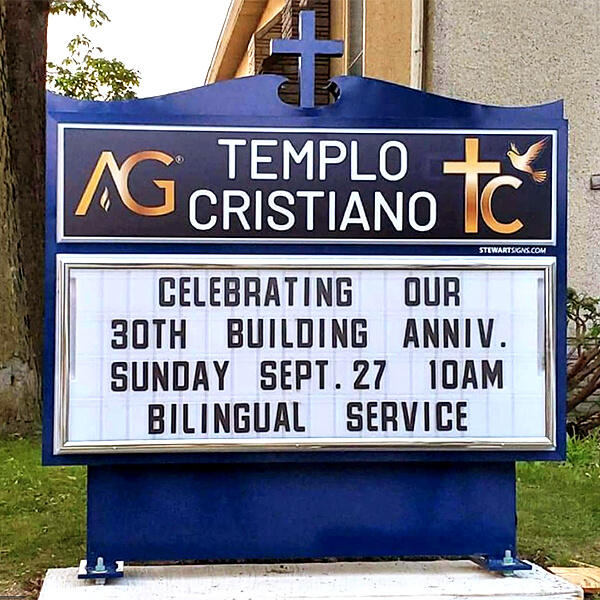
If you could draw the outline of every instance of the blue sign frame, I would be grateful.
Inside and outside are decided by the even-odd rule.
[[[87,464],[89,468],[88,497],[88,565],[102,555],[110,566],[117,560],[237,559],[447,555],[483,555],[500,560],[507,549],[515,555],[515,460],[564,460],[566,448],[566,303],[567,127],[561,102],[527,108],[498,108],[450,99],[376,80],[348,77],[334,79],[338,97],[332,105],[316,108],[300,108],[283,103],[277,95],[284,78],[266,75],[229,81],[162,97],[111,103],[84,102],[49,94],[47,134],[46,293],[43,463],[50,465]],[[57,160],[59,123],[183,125],[238,127],[349,128],[503,130],[553,129],[557,131],[556,245],[545,245],[545,257],[556,257],[556,449],[548,451],[381,451],[218,453],[54,455],[53,448],[55,354],[56,254],[258,254],[396,256],[479,256],[479,247],[471,245],[423,245],[306,243],[279,244],[199,243],[70,243],[57,241]]]

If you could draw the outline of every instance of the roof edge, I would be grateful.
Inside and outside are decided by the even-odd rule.
[[[244,0],[231,0],[217,43],[212,56],[210,65],[205,78],[205,84],[215,83],[218,72],[221,66],[231,38],[241,11]]]
[[[235,33],[239,28],[239,22],[245,5],[247,5],[249,0],[231,0],[228,11],[217,42],[205,80],[205,85],[217,82],[221,80],[230,78],[234,74],[223,74],[223,67],[233,52],[231,42]],[[262,14],[268,0],[250,0],[258,10],[259,15]],[[245,49],[250,41],[250,35],[247,39],[241,41]]]

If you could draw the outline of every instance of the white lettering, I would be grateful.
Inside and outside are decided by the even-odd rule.
[[[314,230],[314,202],[315,198],[325,198],[325,192],[319,191],[299,191],[295,194],[300,198],[306,198],[306,229],[310,231]]]
[[[225,190],[223,194],[223,230],[229,230],[231,225],[230,220],[231,215],[237,215],[238,219],[244,230],[250,230],[251,227],[244,213],[250,206],[250,196],[245,191],[239,190]],[[241,206],[232,206],[231,203],[232,198],[237,198],[242,198],[242,202]]]
[[[379,154],[379,169],[382,176],[389,181],[400,181],[406,174],[408,166],[407,149],[403,143],[394,140],[390,140],[381,146]],[[389,173],[387,165],[388,151],[393,148],[399,151],[399,169],[397,173]]]
[[[189,220],[191,225],[198,230],[210,230],[217,224],[217,217],[213,214],[206,223],[200,223],[197,219],[197,202],[200,197],[207,197],[211,205],[217,205],[218,201],[216,196],[211,190],[201,189],[196,191],[190,196],[189,203]]]
[[[247,141],[242,139],[218,139],[218,145],[224,146],[228,146],[228,175],[229,179],[236,179],[236,148],[240,146],[245,146],[247,143]]]
[[[437,205],[435,197],[430,192],[420,191],[422,192],[417,192],[412,195],[409,200],[408,211],[408,218],[410,226],[415,230],[421,232],[425,232],[431,230],[436,223],[437,217]],[[425,199],[429,202],[429,221],[423,225],[419,224],[416,219],[416,207],[417,201],[422,198]]]
[[[340,164],[346,159],[347,153],[347,149],[343,142],[335,140],[323,140],[319,142],[319,176],[320,180],[325,180],[327,175],[327,165]],[[337,155],[332,156],[328,156],[327,150],[330,148],[339,150],[338,151]]]
[[[391,207],[382,193],[376,190],[374,197],[374,231],[381,231],[381,222],[382,208],[392,225],[396,231],[403,231],[403,226],[402,220],[403,214],[403,192],[396,192],[396,206],[395,213],[393,212]]]
[[[358,157],[359,151],[359,146],[358,141],[354,140],[351,143],[351,180],[358,181],[375,181],[377,177],[375,174],[363,174],[359,173]]]
[[[340,225],[340,231],[346,231],[348,224],[356,224],[361,225],[365,231],[369,231],[370,227],[362,201],[359,191],[353,191],[350,196],[349,200]],[[358,217],[352,217],[352,213],[356,207],[358,213]]]
[[[276,199],[280,197],[286,199],[289,205],[292,206],[295,204],[295,198],[290,192],[279,190],[271,193],[268,198],[268,206],[274,211],[286,217],[287,221],[281,224],[278,223],[273,216],[269,216],[267,219],[268,226],[277,231],[286,231],[292,228],[295,223],[295,216],[293,212],[277,204]]]
[[[329,191],[329,231],[335,231],[336,227],[336,191]]]
[[[314,180],[314,140],[307,140],[301,149],[298,153],[290,141],[291,140],[283,140],[283,180],[290,180],[290,175],[291,159],[297,164],[301,164],[306,158],[306,180]]]
[[[276,180],[278,177],[276,173],[258,173],[259,164],[269,164],[273,162],[272,156],[259,155],[259,149],[262,147],[273,147],[278,145],[278,140],[251,140],[251,179],[256,180]]]

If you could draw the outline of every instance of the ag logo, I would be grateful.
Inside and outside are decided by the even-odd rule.
[[[517,232],[523,227],[522,221],[517,218],[509,223],[504,223],[497,220],[494,214],[492,206],[493,196],[497,189],[503,186],[509,186],[517,190],[523,182],[520,178],[510,175],[501,175],[501,161],[479,161],[479,138],[465,138],[465,162],[444,161],[443,166],[443,174],[465,174],[465,233],[478,233],[479,223],[479,209],[486,225],[494,232],[507,235]],[[511,143],[507,155],[515,169],[529,174],[535,183],[541,184],[547,180],[547,171],[533,169],[532,164],[542,152],[547,144],[548,138],[544,138],[530,146],[528,150],[521,155],[515,144]],[[485,185],[479,198],[479,191],[478,178],[480,174],[498,174]]]
[[[75,211],[75,215],[80,216],[86,215],[96,192],[105,169],[108,168],[123,203],[130,211],[143,216],[155,217],[169,214],[175,210],[175,180],[153,180],[154,184],[164,192],[162,205],[153,206],[144,206],[134,199],[129,190],[128,182],[130,173],[137,164],[144,161],[157,161],[168,166],[176,159],[161,151],[142,151],[129,156],[119,167],[111,151],[103,151],[98,160]],[[100,204],[105,211],[109,210],[110,204],[108,189],[104,188],[100,200]]]

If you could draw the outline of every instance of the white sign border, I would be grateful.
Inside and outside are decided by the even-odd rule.
[[[56,254],[55,380],[54,389],[54,454],[106,454],[129,453],[310,451],[401,450],[426,451],[548,451],[556,449],[556,380],[555,375],[556,353],[555,299],[556,289],[556,257],[518,259],[466,257],[323,256],[257,255],[251,256],[229,255],[158,255]],[[546,411],[545,436],[538,438],[462,438],[453,440],[446,438],[375,439],[369,438],[318,438],[302,440],[261,439],[193,440],[144,440],[77,442],[69,441],[69,374],[71,358],[70,281],[71,269],[87,269],[120,268],[149,269],[171,268],[312,269],[474,269],[498,269],[505,270],[540,269],[544,272],[545,289]]]

